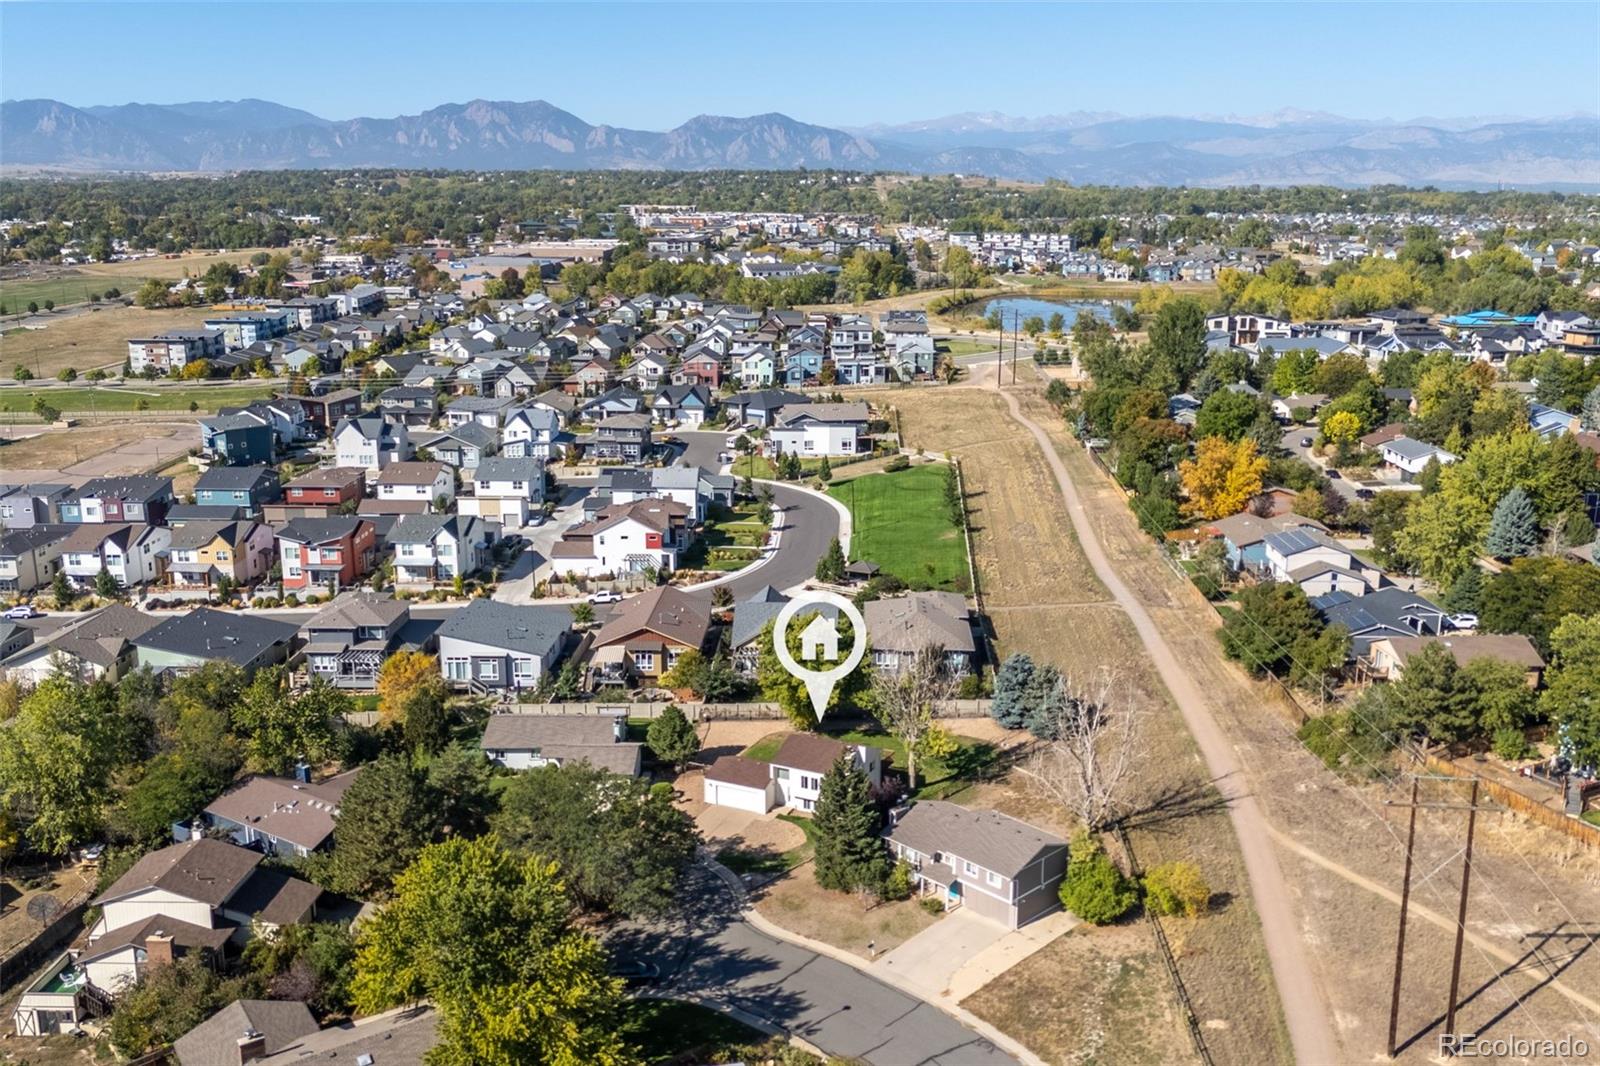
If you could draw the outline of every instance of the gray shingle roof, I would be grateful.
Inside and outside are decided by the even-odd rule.
[[[914,653],[931,646],[941,646],[948,652],[955,651],[974,652],[976,647],[969,618],[970,612],[964,599],[956,593],[936,592],[913,592],[903,596],[876,600],[868,603],[863,611],[872,646],[886,650]]]
[[[253,614],[201,607],[186,615],[169,618],[133,641],[138,647],[200,658],[224,660],[242,665],[251,663],[273,645],[292,641],[297,631],[296,625]]]
[[[297,1001],[236,1000],[176,1040],[173,1047],[179,1066],[214,1066],[239,1060],[238,1041],[248,1029],[266,1036],[266,1054],[272,1054],[317,1031],[316,1021],[305,1004]]]
[[[200,476],[196,483],[196,490],[249,490],[261,485],[278,485],[279,479],[278,472],[263,465],[253,466],[213,466]]]
[[[490,715],[481,744],[482,749],[489,751],[537,751],[544,757],[563,761],[587,761],[596,768],[631,776],[638,773],[642,756],[642,743],[616,739],[614,715],[574,715],[552,716],[516,714]]]
[[[567,608],[519,606],[481,598],[452,613],[437,630],[439,639],[450,638],[541,656],[559,647],[571,627],[571,612]]]
[[[923,854],[947,852],[1013,879],[1042,853],[1066,847],[1066,840],[999,812],[985,809],[971,810],[946,801],[921,801],[904,814],[889,835],[890,839]]]

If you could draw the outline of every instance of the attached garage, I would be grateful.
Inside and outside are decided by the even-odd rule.
[[[704,772],[704,800],[709,805],[728,807],[763,815],[774,807],[776,790],[770,778],[770,765],[738,755],[721,757]]]

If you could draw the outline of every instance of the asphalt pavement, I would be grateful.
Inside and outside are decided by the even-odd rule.
[[[623,922],[607,935],[607,944],[626,971],[631,964],[652,976],[648,990],[667,996],[705,997],[753,1014],[816,1045],[829,1055],[884,1066],[1003,1066],[1017,1061],[940,1009],[846,964],[759,931],[743,919],[732,889],[702,865],[693,868],[682,891],[683,908],[664,920]]]

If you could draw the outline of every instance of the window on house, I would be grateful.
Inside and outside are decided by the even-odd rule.
[[[970,861],[963,861],[963,869],[965,874],[975,876],[978,872],[978,867]]]
[[[636,668],[642,671],[648,671],[652,669],[654,664],[654,655],[650,652],[635,652],[633,655],[633,661]]]
[[[463,681],[467,679],[468,660],[464,658],[447,658],[445,662],[446,675],[449,679]]]
[[[477,663],[477,671],[479,679],[488,680],[498,680],[500,676],[500,663],[496,660],[482,660]]]
[[[1001,877],[995,871],[986,871],[986,877],[987,883],[991,886],[998,887],[1001,883]]]

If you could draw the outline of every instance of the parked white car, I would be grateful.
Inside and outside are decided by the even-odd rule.
[[[604,604],[619,603],[624,599],[623,595],[614,591],[604,590],[591,593],[587,601],[592,604]]]

